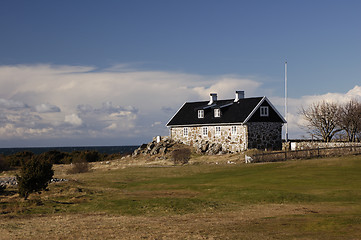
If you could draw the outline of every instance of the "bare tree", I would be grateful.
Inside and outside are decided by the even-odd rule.
[[[323,101],[319,102],[313,104],[306,109],[302,108],[300,113],[307,122],[305,126],[309,134],[316,137],[321,139],[326,142],[330,142],[336,133],[342,130],[338,126],[338,120],[340,108],[336,103],[332,103]]]
[[[361,130],[361,102],[358,101],[354,99],[352,100],[351,100],[347,103],[341,106],[340,109],[338,120],[338,124],[346,133],[348,141],[353,142],[355,142],[360,134]]]

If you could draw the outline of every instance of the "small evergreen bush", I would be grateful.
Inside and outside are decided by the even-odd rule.
[[[4,193],[4,192],[6,188],[6,186],[1,184],[0,185],[0,194]]]
[[[35,156],[28,161],[22,160],[21,163],[20,175],[17,175],[18,187],[19,195],[26,200],[31,193],[36,192],[40,192],[46,189],[54,174],[52,167],[53,164],[49,161],[47,161]]]
[[[96,162],[101,160],[101,156],[98,151],[83,151],[85,152],[81,152],[80,157],[86,161],[89,162]]]
[[[0,156],[0,172],[2,171],[6,171],[10,169],[10,165],[7,159],[1,155]]]
[[[174,164],[187,164],[189,161],[191,154],[191,150],[188,148],[179,148],[181,149],[177,149],[172,152],[172,158],[174,162]]]

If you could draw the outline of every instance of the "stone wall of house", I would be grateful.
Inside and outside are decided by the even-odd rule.
[[[274,122],[247,122],[248,130],[248,149],[259,149],[278,150],[282,150],[282,123]]]
[[[184,136],[184,127],[171,127],[171,136],[173,140],[181,142],[188,145],[193,146],[199,149],[203,152],[210,152],[211,148],[221,148],[220,150],[225,153],[227,152],[231,152],[233,153],[243,151],[247,149],[247,127],[243,125],[232,125],[237,127],[236,134],[232,134],[231,130],[232,126],[231,125],[227,126],[217,126],[221,128],[220,134],[216,135],[216,126],[207,126],[208,130],[207,135],[203,135],[203,126],[187,127],[188,131],[188,136]]]

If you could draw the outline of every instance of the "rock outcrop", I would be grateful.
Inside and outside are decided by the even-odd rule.
[[[152,141],[147,144],[144,144],[134,151],[132,155],[134,157],[141,155],[164,155],[172,151],[172,147],[176,145],[185,145],[179,141],[175,141],[168,137],[163,137],[159,138],[155,137]],[[202,141],[196,141],[192,145],[196,153],[201,154],[213,155],[225,153],[222,148],[222,144],[209,142],[209,141],[204,140]]]
[[[16,177],[3,177],[1,178],[0,179],[0,185],[7,186],[17,186],[18,184]],[[50,182],[53,183],[64,182],[69,180],[66,179],[52,178]]]
[[[172,147],[177,143],[168,137],[164,137],[159,141],[157,141],[157,138],[153,138],[153,140],[147,144],[143,144],[137,149],[133,152],[132,156],[135,157],[139,155],[154,155],[159,154],[163,155],[167,153],[171,147]]]
[[[195,147],[197,153],[202,154],[213,155],[225,153],[223,150],[222,145],[223,144],[216,143],[212,143],[206,140],[201,140],[203,141],[196,141],[193,145],[193,147]]]

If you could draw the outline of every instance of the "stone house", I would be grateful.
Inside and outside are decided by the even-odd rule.
[[[218,100],[216,93],[210,93],[210,101],[189,102],[185,102],[166,125],[169,129],[171,139],[182,142],[188,145],[195,146],[212,143],[222,147],[222,152],[238,152],[250,149],[261,149],[278,150],[282,149],[282,125],[287,122],[272,104],[267,97],[259,97],[245,98],[244,91],[236,91],[236,95],[234,99]]]

